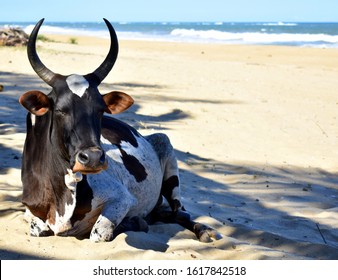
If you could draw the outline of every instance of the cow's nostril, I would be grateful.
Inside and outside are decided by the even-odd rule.
[[[79,152],[77,158],[79,162],[80,163],[84,165],[88,164],[89,160],[89,155],[87,153],[83,152]]]

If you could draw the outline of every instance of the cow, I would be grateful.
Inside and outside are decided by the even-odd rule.
[[[207,242],[221,238],[220,234],[211,227],[193,221],[181,203],[178,167],[173,147],[165,134],[158,133],[143,137],[134,128],[110,115],[123,112],[133,104],[133,99],[125,93],[117,91],[101,94],[98,89],[99,85],[112,69],[118,54],[118,40],[114,29],[108,20],[104,19],[110,35],[110,49],[105,59],[94,72],[84,75],[73,74],[66,76],[53,72],[42,63],[36,51],[36,39],[44,18],[35,25],[30,37],[27,47],[28,58],[33,69],[40,78],[53,89],[48,95],[36,90],[28,91],[20,97],[19,102],[28,112],[26,120],[27,130],[22,159],[22,169],[21,176],[23,187],[22,201],[26,208],[26,216],[30,222],[30,236],[74,236],[78,238],[88,238],[96,242],[112,241],[120,232],[133,231],[148,231],[148,225],[156,222],[177,223],[192,231],[200,241]]]

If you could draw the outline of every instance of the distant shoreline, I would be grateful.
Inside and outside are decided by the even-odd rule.
[[[307,22],[226,22],[219,21],[213,22],[112,22],[115,28],[120,39],[135,40],[204,43],[258,45],[275,45],[305,47],[328,48],[338,48],[338,23],[322,22],[315,23]],[[87,36],[103,38],[108,38],[109,36],[104,22],[50,22],[46,21],[41,28],[40,34],[54,34],[78,36]],[[22,22],[0,23],[0,27],[16,26],[22,28],[29,34],[36,23],[33,22]]]

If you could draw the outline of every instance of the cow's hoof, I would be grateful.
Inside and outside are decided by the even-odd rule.
[[[194,225],[194,231],[196,236],[199,240],[201,242],[208,243],[213,241],[213,239],[216,240],[222,239],[223,238],[221,234],[214,229],[205,225],[198,223]]]
[[[37,237],[45,237],[54,235],[53,231],[43,222],[39,219],[33,218],[32,219],[30,223],[30,236]]]
[[[90,240],[94,242],[107,242],[112,240],[113,238],[113,230],[108,230],[100,228],[96,228],[91,232],[90,236]]]
[[[113,223],[110,220],[103,216],[100,216],[96,222],[91,232],[90,236],[90,240],[96,242],[107,242],[113,240],[113,232],[115,227]]]

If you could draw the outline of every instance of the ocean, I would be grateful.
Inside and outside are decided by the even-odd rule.
[[[113,25],[120,39],[149,40],[163,41],[182,42],[216,43],[227,44],[247,44],[270,45],[305,46],[309,47],[330,48],[338,48],[338,23],[309,23],[287,22],[247,22],[243,23],[237,22],[112,22]],[[108,38],[109,36],[107,29],[104,22],[78,22],[74,23],[50,22],[46,21],[39,32],[43,33],[66,34],[75,36],[84,35]],[[36,23],[31,22],[23,23],[0,23],[0,27],[14,26],[23,28],[29,34]]]

